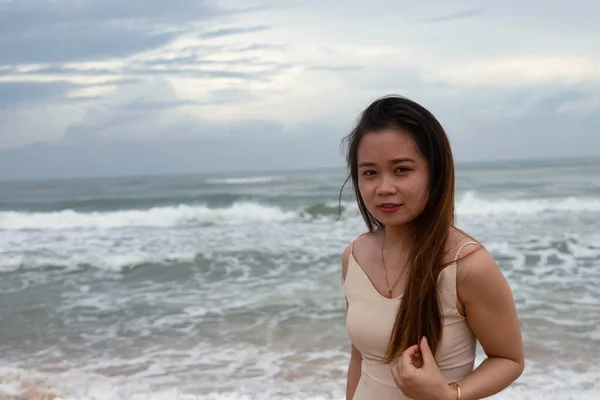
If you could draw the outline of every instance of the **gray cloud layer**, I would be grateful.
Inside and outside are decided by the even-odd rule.
[[[93,60],[109,57],[120,57],[166,44],[180,33],[183,28],[182,24],[203,21],[223,15],[228,12],[216,8],[204,0],[132,0],[128,1],[108,0],[66,0],[58,1],[32,0],[0,3],[0,52],[3,64],[9,64]]]
[[[393,92],[409,96],[431,109],[448,129],[458,160],[485,160],[497,158],[600,156],[600,70],[596,69],[600,58],[588,50],[600,46],[600,29],[589,15],[600,10],[599,2],[577,0],[570,3],[466,2],[460,6],[436,0],[426,7],[415,3],[400,7],[396,1],[378,0],[375,5],[349,1],[314,2],[314,8],[273,6],[246,0],[243,6],[233,9],[214,2],[191,0],[137,0],[124,2],[109,0],[36,0],[0,2],[0,180],[58,176],[188,172],[311,167],[340,164],[339,141],[348,131],[359,111],[376,97]]]
[[[474,8],[469,10],[452,13],[431,18],[422,19],[421,22],[443,22],[463,19],[480,16],[485,13],[485,8]]]

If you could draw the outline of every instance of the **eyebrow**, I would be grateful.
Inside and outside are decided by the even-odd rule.
[[[399,157],[401,158],[396,158],[390,161],[389,163],[393,165],[393,164],[397,164],[403,162],[409,162],[416,163],[414,160],[408,157]],[[358,164],[358,168],[365,167],[371,167],[376,165],[375,163],[371,162],[362,162]]]

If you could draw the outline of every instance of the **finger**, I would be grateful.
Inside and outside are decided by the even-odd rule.
[[[407,388],[409,388],[408,383],[403,375],[400,371],[398,367],[392,369],[392,372],[395,383],[400,392],[406,396],[408,396]]]
[[[412,362],[413,366],[419,369],[423,367],[423,361],[422,357],[420,353],[413,355]]]
[[[398,376],[398,377],[402,377],[404,372],[403,362],[402,357],[402,355],[401,355],[394,364],[395,369]]]
[[[395,364],[392,368],[392,372],[393,378],[397,387],[402,391],[403,390],[405,386],[405,382],[403,378],[403,373],[400,365],[399,364]]]
[[[407,355],[412,358],[413,357],[416,355],[420,354],[421,352],[419,345],[418,344],[416,345],[410,346],[410,347],[405,350],[404,349],[403,355]]]
[[[396,364],[391,368],[393,377],[397,385],[400,386],[401,383],[400,378],[401,375],[399,369],[398,364]]]
[[[421,354],[423,361],[424,364],[427,364],[431,362],[435,362],[435,360],[432,352],[428,344],[427,338],[423,337],[420,342],[419,346]]]
[[[422,355],[420,351],[419,349],[419,351],[412,354],[411,357],[411,361],[415,367],[420,368],[422,365]]]
[[[413,358],[415,354],[419,353],[419,346],[417,345],[413,345],[404,351],[401,356],[400,362],[402,369],[402,371],[410,371],[410,370],[415,368],[413,364]]]

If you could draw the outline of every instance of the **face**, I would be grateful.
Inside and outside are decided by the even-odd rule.
[[[426,203],[429,186],[429,171],[427,162],[418,149],[417,145],[408,133],[398,130],[389,129],[384,131],[365,134],[361,140],[357,150],[358,174],[359,191],[368,211],[378,220],[387,226],[399,226],[414,220],[420,213]]]

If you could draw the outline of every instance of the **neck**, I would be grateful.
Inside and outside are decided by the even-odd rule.
[[[383,245],[386,248],[399,246],[405,249],[410,245],[410,235],[409,230],[407,225],[400,226],[384,226],[384,237],[385,241]]]

